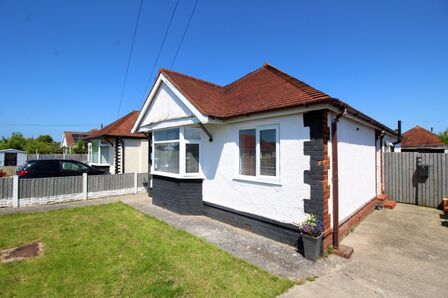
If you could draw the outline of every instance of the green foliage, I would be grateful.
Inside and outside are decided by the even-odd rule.
[[[40,135],[36,140],[36,141],[44,143],[52,143],[54,142],[52,137],[48,135]]]
[[[121,203],[69,209],[47,212],[0,216],[0,250],[25,244],[37,240],[43,243],[44,248],[42,257],[8,263],[0,263],[0,297],[32,297],[36,296],[53,297],[239,297],[276,297],[294,285],[293,281],[277,277],[225,252],[214,245],[174,227],[138,212]]]
[[[78,140],[74,146],[72,148],[72,153],[77,154],[86,154],[87,152],[87,143],[83,140]]]
[[[444,132],[440,132],[438,135],[440,139],[440,140],[446,144],[448,144],[448,130],[447,128]]]
[[[62,153],[59,143],[54,141],[51,136],[47,135],[42,135],[36,138],[25,138],[21,133],[15,132],[8,138],[3,137],[0,141],[0,149],[14,149],[23,150],[29,153],[35,153],[37,152],[43,154],[58,153]]]

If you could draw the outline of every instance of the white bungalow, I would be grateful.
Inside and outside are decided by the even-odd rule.
[[[144,132],[152,135],[152,162],[151,166],[153,203],[182,214],[203,214],[288,244],[296,245],[298,237],[296,223],[303,221],[311,213],[316,215],[323,225],[325,249],[332,243],[337,247],[339,240],[346,234],[350,227],[374,209],[377,195],[382,191],[382,163],[381,152],[397,144],[398,133],[348,105],[308,85],[269,65],[264,66],[226,86],[221,86],[182,74],[164,69],[160,71],[132,130],[133,133]]]

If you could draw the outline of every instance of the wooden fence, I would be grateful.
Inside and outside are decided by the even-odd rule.
[[[25,179],[19,179],[16,177],[0,178],[0,207],[11,207],[50,204],[77,200],[135,193],[149,190],[149,177],[148,173],[127,173],[129,174],[80,176],[43,178]]]
[[[27,156],[27,160],[50,159],[67,159],[79,161],[84,162],[88,160],[88,155],[86,154],[28,154]]]
[[[443,198],[448,196],[448,154],[438,153],[396,152],[398,153],[384,153],[384,189],[386,194],[392,199],[398,202],[436,208],[440,208],[442,203]]]
[[[6,174],[6,176],[12,176],[16,174],[18,167],[16,166],[4,166],[0,167],[0,172],[2,172]]]
[[[83,189],[82,180],[82,176],[72,176],[70,177],[58,177],[46,178],[24,179],[20,179],[19,188],[19,195],[21,199],[28,198],[33,198],[48,197],[65,195],[70,194],[82,193]]]

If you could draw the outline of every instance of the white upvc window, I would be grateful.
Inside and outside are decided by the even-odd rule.
[[[110,159],[111,145],[105,141],[97,140],[92,140],[88,145],[88,160],[90,164],[99,165],[110,165]]]
[[[236,177],[237,179],[254,181],[278,183],[280,182],[279,156],[279,125],[269,125],[267,126],[247,127],[238,129],[237,144],[238,154],[237,159],[238,161]]]
[[[153,158],[152,173],[154,174],[179,178],[194,178],[201,177],[200,155],[201,145],[201,132],[200,128],[192,127],[181,127],[179,128],[175,128],[159,130],[153,132]]]

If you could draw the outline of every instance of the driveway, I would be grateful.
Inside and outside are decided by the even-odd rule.
[[[438,210],[402,204],[398,204],[394,210],[375,211],[341,242],[345,245],[353,247],[355,252],[350,260],[346,260],[333,256],[327,259],[333,265],[313,282],[307,282],[290,290],[282,297],[409,297],[448,297],[448,217]]]

